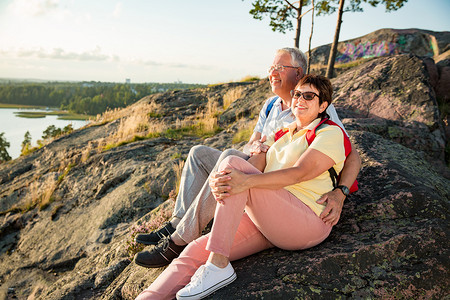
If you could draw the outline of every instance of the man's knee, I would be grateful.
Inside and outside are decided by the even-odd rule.
[[[225,149],[221,155],[223,158],[233,155],[236,155],[237,150],[233,149],[227,149],[226,150]]]
[[[196,158],[198,158],[203,156],[212,148],[202,145],[196,145],[192,147],[189,152],[189,157]]]
[[[244,153],[238,150],[234,149],[225,149],[220,156],[219,161],[219,162],[223,160],[227,157],[232,156],[232,155],[240,157],[247,160],[250,157]]]

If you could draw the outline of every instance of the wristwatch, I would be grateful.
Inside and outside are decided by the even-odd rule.
[[[349,188],[346,186],[344,185],[340,185],[336,187],[332,190],[340,189],[345,196],[348,196],[350,192]]]

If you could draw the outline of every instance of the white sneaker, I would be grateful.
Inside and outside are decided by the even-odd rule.
[[[224,268],[220,268],[208,262],[206,264],[199,267],[199,268],[191,278],[190,283],[185,286],[185,287],[177,292],[176,297],[178,300],[183,299],[200,299],[204,298],[219,289],[229,284],[235,280],[237,276],[233,268],[230,263]]]

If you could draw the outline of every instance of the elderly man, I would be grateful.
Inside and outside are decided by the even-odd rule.
[[[236,155],[246,159],[255,154],[268,151],[268,146],[264,144],[266,136],[285,125],[294,121],[295,119],[290,110],[291,100],[291,92],[302,77],[307,66],[306,55],[297,48],[284,48],[277,51],[272,65],[269,69],[269,76],[272,92],[278,96],[268,98],[260,112],[258,122],[249,141],[244,147],[243,152],[232,149],[221,151],[201,145],[193,147],[190,151],[182,175],[179,193],[177,197],[172,219],[161,228],[148,234],[140,234],[135,237],[137,242],[148,245],[156,245],[149,251],[144,251],[136,254],[135,261],[138,265],[151,268],[161,267],[169,264],[173,259],[177,257],[188,243],[201,236],[202,231],[214,216],[216,202],[210,188],[208,178],[211,172],[215,171],[222,160],[229,155]],[[316,202],[327,205],[320,217],[326,224],[335,225],[339,219],[344,200],[348,194],[348,189],[354,182],[358,174],[361,164],[359,154],[352,148],[341,174],[338,188],[325,194]],[[332,121],[343,127],[334,108],[331,104],[326,110]]]

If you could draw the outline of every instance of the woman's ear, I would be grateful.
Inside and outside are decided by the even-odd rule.
[[[323,101],[321,105],[320,103],[319,112],[321,113],[325,111],[328,106],[328,102],[324,101],[324,103]]]

